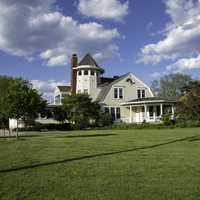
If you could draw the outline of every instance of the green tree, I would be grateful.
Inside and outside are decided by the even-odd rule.
[[[34,120],[38,115],[46,106],[46,101],[44,101],[40,95],[39,95],[35,89],[33,89],[31,84],[27,81],[20,79],[13,79],[9,85],[7,89],[7,93],[5,96],[5,103],[4,105],[6,109],[7,114],[9,118],[13,118],[17,120],[17,124],[16,135],[18,138],[18,120],[20,119],[24,121],[25,122],[29,122]]]
[[[177,74],[172,74],[166,75],[160,78],[160,80],[154,80],[151,85],[151,87],[155,92],[158,96],[165,97],[180,97],[182,94],[182,88],[188,85],[192,80],[192,78],[188,75],[183,74],[179,73],[175,73]]]
[[[185,120],[200,120],[200,81],[192,81],[185,87],[184,87],[182,91],[184,95],[180,97],[177,107],[177,112],[178,118]]]
[[[9,117],[7,109],[8,105],[7,107],[6,97],[8,93],[8,88],[11,83],[12,83],[13,79],[13,78],[8,77],[4,76],[0,76],[0,128],[4,129],[4,135],[5,133],[5,129],[8,129]]]
[[[63,108],[61,107],[55,107],[53,110],[53,117],[55,120],[60,122],[63,123],[65,122],[67,118],[67,114]]]
[[[101,108],[99,104],[95,102],[92,102],[92,99],[86,94],[71,94],[73,95],[66,96],[63,101],[63,108],[67,114],[67,120],[70,122],[75,124],[77,128],[85,128],[95,124],[100,124],[100,120],[99,122],[97,121],[101,119],[100,118],[101,115],[102,117],[102,113]]]

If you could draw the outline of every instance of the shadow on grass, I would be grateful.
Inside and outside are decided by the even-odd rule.
[[[187,141],[190,142],[200,141],[200,137],[195,137],[197,138],[192,138]]]
[[[63,136],[58,136],[55,138],[83,138],[96,137],[100,137],[111,136],[115,136],[118,134],[93,134],[91,135],[77,135]]]
[[[134,148],[125,150],[115,151],[106,153],[102,153],[90,155],[87,155],[79,157],[66,159],[56,161],[52,161],[43,163],[36,164],[24,166],[21,166],[13,168],[0,170],[0,173],[4,173],[11,172],[19,171],[23,170],[36,168],[46,166],[57,165],[55,164],[69,163],[74,161],[78,161],[82,160],[95,158],[99,157],[103,157],[108,156],[115,155],[123,153],[132,152],[142,150],[151,149],[176,143],[181,142],[194,140],[198,138],[199,140],[199,136],[196,135],[196,136],[187,137],[170,141],[168,142],[152,145],[147,146],[139,147]]]

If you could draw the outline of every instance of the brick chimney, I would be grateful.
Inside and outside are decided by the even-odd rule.
[[[76,54],[73,54],[71,60],[71,93],[74,94],[76,93],[77,76],[77,71],[76,69],[78,65],[78,58]]]

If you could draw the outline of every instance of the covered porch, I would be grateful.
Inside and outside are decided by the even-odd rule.
[[[165,99],[163,98],[154,97],[152,98],[148,98],[138,99],[123,103],[122,106],[124,106],[129,110],[129,114],[128,118],[129,123],[140,123],[144,122],[153,123],[159,123],[162,116],[166,113],[170,113],[172,120],[174,117],[176,101],[174,100]]]

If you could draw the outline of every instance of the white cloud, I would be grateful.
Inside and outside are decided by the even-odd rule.
[[[124,19],[122,18],[128,14],[128,10],[129,4],[127,0],[125,3],[121,3],[120,0],[79,0],[78,8],[81,13],[89,17],[93,17],[99,19],[111,19],[116,20],[118,21]]]
[[[150,75],[152,79],[157,79],[161,77],[161,73],[159,72],[154,72]]]
[[[196,69],[200,69],[200,53],[197,57],[193,58],[184,58],[180,59],[173,64],[168,66],[167,69],[167,70],[177,72],[184,72],[185,70]]]
[[[200,44],[199,46],[200,40],[200,1],[187,0],[165,0],[166,8],[166,12],[171,18],[171,22],[167,24],[165,29],[164,38],[156,43],[148,44],[141,49],[140,57],[137,62],[144,63],[146,64],[151,63],[155,64],[160,62],[164,60],[170,60],[175,62],[174,66],[181,62],[193,59],[196,60],[195,57],[196,55],[200,54]],[[188,69],[192,69],[194,68],[185,63],[184,67]]]
[[[43,97],[47,100],[48,100],[49,103],[52,103],[53,101],[54,93],[56,86],[61,85],[59,86],[65,85],[69,85],[66,81],[62,80],[64,81],[49,80],[45,81],[41,80],[32,80],[31,82],[33,86],[34,89],[38,90],[39,93],[42,94]]]
[[[109,54],[109,56],[116,54],[117,48],[111,48],[111,46],[115,46],[114,39],[121,37],[116,29],[106,29],[103,25],[96,23],[80,23],[69,16],[65,16],[61,13],[53,6],[56,0],[36,0],[32,1],[22,0],[18,1],[10,0],[11,1],[4,0],[0,0],[0,50],[1,50],[10,54],[19,56],[23,56],[29,59],[38,56],[45,61],[46,64],[50,66],[61,65],[65,65],[67,62],[67,58],[73,53],[77,53],[81,56],[87,52],[91,52],[93,54],[104,54],[104,57]]]

